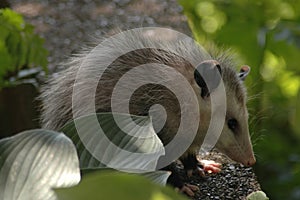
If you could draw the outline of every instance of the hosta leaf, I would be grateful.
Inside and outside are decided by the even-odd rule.
[[[37,129],[20,133],[12,137],[0,140],[0,199],[7,200],[49,200],[56,199],[55,193],[50,188],[65,187],[69,187],[78,184],[80,177],[79,164],[75,148],[71,141],[63,134],[46,130]]]
[[[164,154],[163,144],[154,131],[150,117],[127,115],[128,114],[110,113],[99,113],[94,115],[90,115],[78,118],[64,126],[61,131],[65,133],[75,143],[79,157],[81,170],[82,169],[107,167],[128,172],[141,172],[154,171],[156,168],[157,162],[160,156]]]

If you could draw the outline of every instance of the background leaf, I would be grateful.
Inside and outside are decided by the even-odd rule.
[[[168,187],[162,187],[150,182],[150,181],[143,177],[131,174],[122,173],[118,172],[104,172],[99,173],[94,173],[90,174],[83,178],[81,183],[77,186],[71,188],[65,189],[59,189],[55,190],[59,200],[77,200],[88,199],[92,200],[97,199],[105,199],[109,200],[111,199],[134,200],[185,200],[185,198],[179,194],[175,193],[174,190]]]
[[[9,84],[13,77],[16,81],[18,72],[22,69],[26,69],[36,67],[41,67],[46,72],[48,72],[47,65],[47,61],[48,51],[44,47],[44,39],[40,37],[34,33],[34,27],[24,21],[23,17],[19,14],[15,12],[10,9],[0,9],[0,61],[0,86],[5,86]]]
[[[271,199],[285,199],[296,200],[300,199],[299,175],[300,151],[299,145],[300,141],[299,104],[300,78],[299,58],[300,52],[300,1],[288,0],[256,0],[252,1],[234,0],[230,1],[216,0],[178,0],[184,9],[185,16],[187,15],[189,24],[196,39],[205,46],[212,43],[219,48],[231,48],[236,54],[238,65],[248,64],[251,68],[251,72],[246,81],[249,99],[248,105],[250,116],[249,124],[255,151],[257,162],[254,168],[262,187]]]
[[[247,200],[269,200],[269,199],[264,192],[260,191],[255,191],[257,192],[253,192],[247,196]]]

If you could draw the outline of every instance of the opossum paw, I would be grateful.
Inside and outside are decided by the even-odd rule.
[[[205,177],[205,172],[201,167],[197,167],[197,169],[191,169],[186,171],[187,175],[189,178],[193,176],[195,174],[197,174],[202,177]]]
[[[221,164],[211,160],[200,160],[199,163],[203,171],[210,173],[217,173],[221,171],[222,164],[221,166]]]
[[[210,173],[217,173],[221,171],[222,164],[221,166],[221,164],[211,160],[199,160],[196,168],[195,166],[194,169],[190,169],[186,170],[187,176],[192,178],[193,174],[197,174],[201,176],[201,177],[205,177],[205,172]]]
[[[172,172],[167,181],[167,183],[175,188],[175,191],[177,191],[181,193],[184,193],[189,196],[194,196],[195,194],[195,192],[199,191],[199,190],[198,186],[185,183],[184,184],[183,178],[179,175],[177,171],[172,171]]]
[[[195,193],[193,193],[199,191],[199,187],[195,185],[189,184],[185,184],[180,188],[175,188],[175,191],[179,191],[178,192],[187,194],[187,195],[192,197],[195,196]]]

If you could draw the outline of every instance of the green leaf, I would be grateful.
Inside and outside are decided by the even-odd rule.
[[[297,134],[298,132],[298,137],[300,137],[300,122],[299,124],[300,120],[300,89],[299,87],[297,98],[296,96],[295,111],[294,118],[292,124],[294,129]]]
[[[20,65],[19,60],[20,56],[18,52],[19,43],[21,42],[21,36],[19,32],[10,32],[10,33],[6,41],[6,45],[8,49],[10,55],[11,55],[13,62],[14,63],[10,66],[10,70],[11,72],[14,71],[20,67]]]
[[[47,68],[48,60],[47,62],[48,51],[44,47],[44,40],[36,34],[34,32],[34,27],[24,21],[21,15],[9,9],[0,9],[0,43],[0,61],[1,59],[0,68],[0,85],[3,86],[5,82],[7,82],[10,80],[11,76],[15,76],[21,69],[35,67],[42,67],[45,72],[49,71]]]
[[[166,186],[167,184],[167,180],[171,174],[171,172],[169,171],[157,170],[159,171],[148,172],[144,173],[140,173],[138,174],[146,178],[156,184],[163,186]],[[115,170],[110,168],[102,167],[104,168],[98,168],[82,169],[81,172],[82,176],[84,177],[89,174],[94,173],[104,172],[111,171],[119,172]]]
[[[114,169],[132,172],[144,172],[155,171],[159,157],[164,154],[163,144],[154,131],[151,120],[149,117],[115,113],[98,113],[78,118],[64,126],[61,131],[65,133],[75,144],[79,157],[81,169],[88,169],[108,167]]]
[[[19,66],[24,66],[28,63],[27,60],[28,50],[30,46],[30,42],[27,38],[27,35],[25,34],[21,34],[21,39],[18,45],[18,51],[17,53],[19,57],[18,60],[19,58]]]
[[[146,177],[154,183],[164,186],[166,186],[167,182],[167,180],[171,174],[171,172],[167,171],[156,171],[152,172],[142,173],[143,176]]]
[[[263,191],[255,191],[257,192],[253,192],[247,196],[247,200],[269,200],[269,199]]]
[[[48,51],[44,48],[43,47],[44,43],[44,39],[36,36],[36,34],[33,39],[33,40],[36,44],[36,57],[35,57],[33,62],[32,63],[34,64],[33,67],[36,66],[40,65],[47,74],[48,71],[47,65],[48,63],[47,57],[48,55]]]
[[[10,9],[0,9],[0,17],[5,19],[6,22],[7,20],[7,24],[10,24],[19,30],[21,30],[24,26],[25,23],[21,15],[17,13]]]
[[[115,200],[119,199],[126,200],[185,200],[185,198],[179,194],[175,193],[173,189],[166,187],[162,187],[150,182],[150,181],[143,177],[131,174],[122,173],[118,172],[102,172],[98,173],[93,173],[88,175],[82,179],[81,183],[77,186],[71,188],[65,189],[59,189],[55,190],[59,200],[71,200],[94,199],[106,199]]]
[[[263,49],[258,43],[257,35],[259,31],[259,25],[254,23],[246,23],[242,21],[231,21],[226,24],[216,35],[215,39],[222,44],[230,47],[234,47],[238,52],[243,54],[246,61],[248,65],[253,66],[260,66],[262,59],[262,55]]]
[[[69,187],[78,184],[80,177],[79,164],[75,148],[71,141],[63,134],[51,131],[40,129],[25,131],[12,137],[0,140],[0,199],[29,200],[54,200],[57,198],[51,188],[64,187]]]
[[[27,56],[27,65],[30,65],[27,67],[42,66],[45,71],[47,71],[46,64],[47,66],[47,58],[48,52],[47,50],[43,48],[44,43],[44,39],[39,37],[38,36],[31,33],[32,31],[32,26],[27,25],[26,28],[25,32],[26,34],[26,39],[28,42],[29,47],[27,51],[28,51]]]
[[[299,69],[299,64],[298,59],[294,59],[297,58],[300,54],[300,48],[296,46],[294,42],[292,43],[287,41],[288,38],[280,38],[282,39],[277,38],[275,33],[271,33],[270,36],[270,38],[268,42],[268,49],[273,53],[278,56],[282,58],[284,58],[284,60],[288,69],[298,71]],[[299,33],[300,35],[300,30]]]
[[[3,77],[4,77],[11,67],[13,62],[11,55],[9,53],[7,47],[6,49],[6,45],[3,40],[2,42],[0,39],[0,61],[1,59],[0,66],[0,87],[4,80],[3,81]],[[1,27],[0,30],[1,32]]]

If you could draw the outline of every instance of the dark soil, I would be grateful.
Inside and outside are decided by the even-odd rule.
[[[154,0],[115,0],[111,1],[105,0],[98,1],[86,0],[25,0],[10,0],[12,8],[25,16],[26,21],[32,24],[36,27],[36,32],[45,38],[45,45],[49,52],[49,67],[51,72],[59,70],[59,63],[62,62],[72,54],[78,52],[81,47],[93,41],[93,37],[100,37],[113,31],[118,28],[124,29],[145,26],[159,26],[168,27],[191,36],[186,17],[182,13],[182,8],[178,5],[176,0],[168,0],[164,1]],[[187,181],[192,184],[199,185],[200,190],[193,199],[243,199],[253,191],[261,190],[252,168],[248,168],[236,163],[217,153],[213,153],[205,156],[205,159],[214,160],[223,164],[222,171],[217,174],[206,174],[206,179],[196,175]],[[185,174],[178,164],[178,169],[184,177]]]

